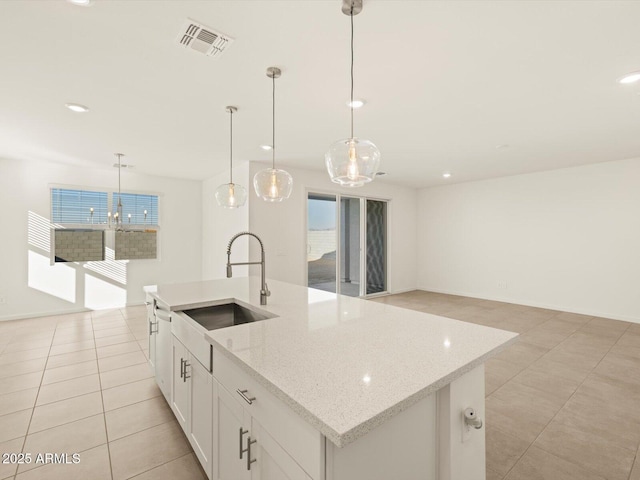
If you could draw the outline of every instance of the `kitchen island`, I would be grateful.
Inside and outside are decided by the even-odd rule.
[[[160,386],[210,478],[225,480],[302,478],[316,480],[401,479],[484,480],[484,361],[514,341],[517,334],[428,314],[270,280],[272,294],[267,305],[260,305],[260,279],[249,277],[160,286],[149,294],[155,305],[150,311],[150,359]],[[210,330],[183,311],[234,302],[269,319]],[[465,422],[464,410],[474,408],[474,422]]]

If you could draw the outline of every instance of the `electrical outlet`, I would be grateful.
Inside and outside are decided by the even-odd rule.
[[[497,282],[497,288],[500,289],[507,289],[507,281],[505,280],[501,280]]]
[[[0,295],[0,305],[8,303],[7,302],[6,297],[2,295]]]

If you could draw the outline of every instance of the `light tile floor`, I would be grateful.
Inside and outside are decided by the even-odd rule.
[[[33,463],[18,466],[0,463],[0,479],[37,480],[103,480],[137,479],[172,480],[202,480],[206,478],[183,433],[156,385],[148,367],[147,323],[145,306],[121,309],[0,322],[0,452],[31,453]],[[80,463],[76,465],[35,464],[35,456],[39,453],[80,453]]]
[[[520,340],[486,364],[487,480],[640,480],[640,325],[574,314],[456,296],[416,291],[373,300],[521,333]],[[0,465],[0,480],[101,479],[204,480],[204,475],[186,439],[146,367],[147,347],[146,311],[143,307],[0,322],[0,452],[81,453],[79,465]]]
[[[375,301],[521,333],[518,341],[486,363],[486,424],[487,480],[640,480],[640,325],[607,319],[490,301],[421,291],[377,298]]]

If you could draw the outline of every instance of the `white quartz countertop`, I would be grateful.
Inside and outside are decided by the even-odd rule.
[[[204,336],[214,347],[238,365],[339,447],[347,445],[377,426],[479,365],[514,341],[516,333],[482,326],[360,299],[270,280],[268,284],[272,293],[266,306],[259,305],[260,282],[256,276],[160,286],[151,294],[174,312],[236,300],[257,309],[275,314],[277,318],[210,331]]]

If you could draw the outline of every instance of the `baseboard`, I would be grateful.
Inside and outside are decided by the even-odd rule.
[[[417,290],[420,288],[416,287],[415,288],[399,289],[388,292],[388,294],[398,294],[405,293]]]
[[[17,320],[35,318],[50,316],[70,314],[98,311],[86,308],[77,308],[75,309],[56,310],[41,312],[26,313],[4,316],[0,316],[0,322]],[[113,308],[123,308],[144,305],[144,302],[137,302],[135,303],[128,303],[123,306]]]
[[[576,308],[564,305],[547,304],[545,303],[495,296],[479,296],[476,294],[467,292],[433,288],[420,285],[417,289],[437,293],[462,296],[500,302],[534,307],[592,316],[606,318],[640,324],[640,317],[613,314],[606,312],[602,312],[585,309]]]

